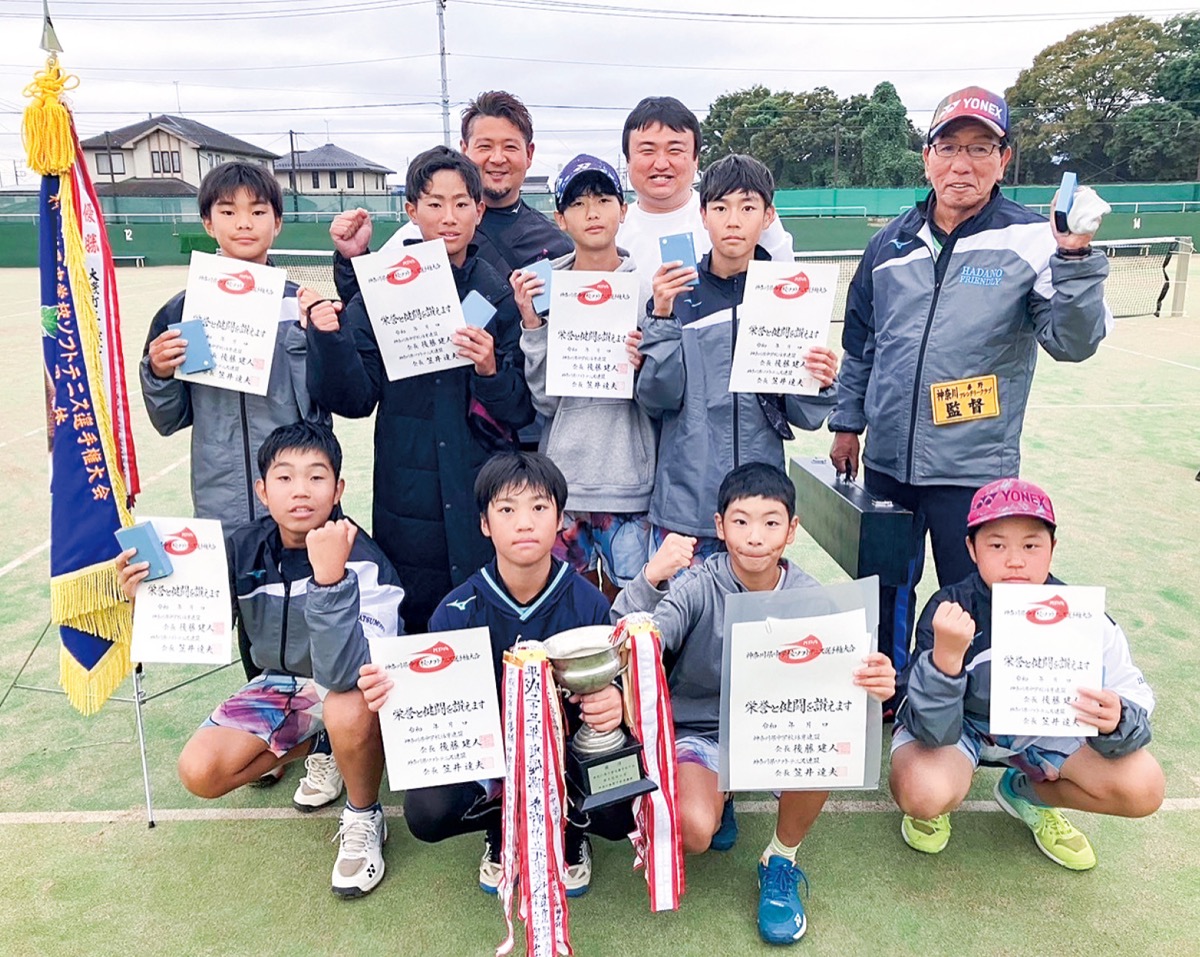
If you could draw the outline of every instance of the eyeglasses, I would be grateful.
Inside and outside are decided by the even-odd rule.
[[[960,145],[946,142],[938,142],[931,145],[932,151],[939,157],[948,159],[954,157],[960,152],[965,152],[971,160],[982,160],[992,155],[996,150],[1000,148],[1000,144],[996,143]]]

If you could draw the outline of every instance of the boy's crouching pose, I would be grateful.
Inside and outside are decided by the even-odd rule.
[[[226,548],[240,645],[261,673],[219,706],[186,743],[177,765],[181,780],[194,795],[217,798],[283,764],[306,757],[315,734],[326,728],[349,795],[339,831],[340,846],[332,877],[333,893],[352,898],[372,891],[384,874],[382,847],[387,832],[378,795],[384,762],[378,717],[370,711],[355,684],[360,666],[369,659],[364,631],[381,636],[401,634],[399,609],[404,593],[390,564],[370,538],[341,513],[341,449],[331,430],[321,425],[301,422],[275,429],[259,449],[257,492],[270,516],[240,527],[227,537]],[[148,570],[148,562],[130,563],[131,550],[117,558],[123,592],[131,599]]]
[[[905,813],[900,830],[905,841],[916,850],[936,855],[950,838],[949,813],[964,801],[976,767],[981,763],[1008,767],[995,786],[995,799],[1008,814],[1027,823],[1040,850],[1055,863],[1075,871],[1093,868],[1097,859],[1087,838],[1064,817],[1059,807],[1130,817],[1146,816],[1157,810],[1163,800],[1164,778],[1157,761],[1144,749],[1151,737],[1149,718],[1155,699],[1131,656],[1125,633],[1109,618],[1105,620],[1103,666],[1104,688],[1080,688],[1075,706],[1079,722],[1099,729],[1094,737],[1021,737],[991,734],[989,727],[991,654],[991,588],[995,583],[1063,584],[1049,574],[1057,527],[1053,507],[1044,491],[1030,482],[1009,478],[990,483],[976,492],[968,517],[967,546],[978,571],[963,582],[937,591],[926,607],[917,626],[917,648],[908,672],[907,695],[900,705],[893,737],[890,784],[894,799]]]
[[[731,798],[718,789],[718,740],[725,605],[729,594],[818,586],[818,582],[782,556],[798,529],[794,486],[780,468],[753,462],[731,470],[719,487],[715,531],[726,548],[689,569],[696,540],[672,533],[632,584],[619,595],[611,611],[614,621],[634,611],[651,611],[662,636],[664,653],[673,657],[668,677],[676,730],[680,813],[686,853],[731,849],[738,835]],[[828,798],[828,791],[787,791],[780,795],[776,830],[759,863],[760,892],[758,918],[759,933],[767,943],[790,944],[804,936],[807,920],[797,889],[807,878],[795,862],[797,851]],[[855,683],[882,702],[895,692],[895,671],[884,654],[870,653],[856,674]]]

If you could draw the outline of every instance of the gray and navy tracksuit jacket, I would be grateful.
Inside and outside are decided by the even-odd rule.
[[[662,421],[655,484],[649,510],[650,522],[669,530],[695,536],[713,537],[719,485],[727,472],[739,465],[756,461],[784,467],[783,438],[763,409],[773,401],[780,418],[809,431],[818,429],[836,403],[837,384],[813,396],[765,396],[729,392],[730,373],[745,285],[745,273],[723,280],[710,271],[710,253],[700,261],[698,288],[675,299],[673,315],[665,319],[647,315],[643,325],[643,364],[636,379],[635,399],[651,416]],[[755,252],[755,259],[771,259],[760,245]]]
[[[868,466],[911,485],[942,484],[978,487],[996,478],[1019,474],[1019,441],[1039,345],[1058,361],[1082,361],[1095,353],[1113,320],[1103,298],[1103,283],[1109,271],[1105,255],[1097,250],[1079,260],[1060,257],[1045,218],[1001,195],[997,187],[985,208],[950,234],[939,255],[929,223],[932,195],[872,237],[849,288],[837,404],[828,424],[832,431],[867,432],[864,460]],[[934,384],[987,375],[998,377],[999,416],[934,426],[931,389]]]
[[[990,720],[991,624],[991,590],[976,572],[963,581],[939,590],[928,602],[916,627],[917,648],[905,673],[906,693],[895,720],[929,748],[956,744],[962,733],[964,716],[979,728],[988,729]],[[1146,746],[1151,740],[1150,716],[1155,704],[1154,695],[1132,659],[1127,638],[1120,627],[1106,615],[1103,642],[1103,687],[1119,694],[1123,711],[1115,731],[1087,738],[1088,745],[1105,757],[1118,757]],[[955,677],[946,676],[931,660],[934,641],[932,622],[935,611],[942,602],[956,602],[974,618],[977,632],[964,658],[963,670]],[[1060,585],[1060,581],[1050,576],[1046,583]]]
[[[400,608],[405,593],[389,561],[360,527],[340,582],[327,586],[313,584],[306,552],[297,549],[285,554],[276,522],[269,517],[240,527],[227,536],[226,547],[241,653],[249,677],[261,670],[312,678],[329,690],[346,691],[356,686],[360,666],[369,661],[366,636],[383,637],[404,634]]]

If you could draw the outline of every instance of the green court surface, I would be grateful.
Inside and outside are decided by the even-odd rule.
[[[204,668],[148,666],[144,685],[151,695],[197,678],[148,702],[144,710],[158,827],[147,829],[133,706],[114,699],[92,718],[79,717],[55,688],[58,646],[48,622],[46,467],[36,273],[32,270],[0,270],[0,373],[5,399],[0,429],[0,469],[8,493],[7,532],[0,548],[0,955],[488,955],[504,935],[499,906],[474,886],[481,841],[471,836],[433,847],[412,840],[402,822],[399,794],[385,793],[391,827],[385,881],[366,899],[342,903],[328,891],[336,823],[331,811],[305,817],[290,809],[296,768],[274,790],[242,790],[210,803],[187,795],[175,776],[174,759],[193,728],[239,681],[239,667],[205,675]],[[1158,700],[1152,749],[1167,770],[1167,804],[1153,819],[1130,821],[1071,814],[1093,839],[1101,864],[1089,874],[1063,872],[1039,854],[1025,828],[997,810],[990,797],[995,771],[981,771],[946,852],[933,859],[911,852],[899,838],[899,817],[886,791],[838,794],[802,848],[800,861],[812,883],[808,935],[793,952],[815,955],[1200,955],[1200,772],[1197,557],[1200,534],[1200,321],[1143,317],[1120,321],[1092,361],[1072,367],[1041,358],[1025,428],[1023,473],[1051,491],[1061,522],[1055,572],[1069,582],[1107,585],[1109,612],[1123,625]],[[755,932],[756,858],[772,833],[773,805],[764,795],[742,795],[738,846],[688,860],[688,890],[679,913],[650,914],[641,873],[632,873],[629,845],[597,845],[594,888],[571,908],[572,939],[580,955],[717,955],[766,953]],[[143,514],[188,514],[188,437],[161,438],[150,428],[135,390],[133,415],[144,490],[138,505]],[[183,267],[118,271],[131,388],[146,328],[155,309],[184,285]],[[370,513],[371,426],[362,421],[337,423],[346,452],[347,510],[366,524]],[[824,582],[845,577],[803,534],[792,556]],[[796,440],[794,454],[825,454],[831,436],[825,431]]]

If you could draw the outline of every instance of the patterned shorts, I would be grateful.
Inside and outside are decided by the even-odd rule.
[[[240,730],[262,739],[273,754],[280,757],[323,729],[322,718],[322,702],[328,691],[310,678],[268,672],[254,678],[217,707],[202,724],[201,728],[214,726]]]
[[[1048,737],[993,735],[977,722],[964,716],[962,734],[954,746],[970,760],[975,768],[981,765],[1013,767],[1025,773],[1032,782],[1057,781],[1060,776],[1060,770],[1066,760],[1084,744],[1085,739],[1081,737]],[[892,754],[900,747],[916,740],[912,734],[897,723],[894,727],[891,749]]]
[[[553,556],[569,564],[582,574],[591,571],[602,565],[604,576],[622,589],[639,574],[647,559],[650,526],[645,513],[564,512],[564,527],[557,536],[553,549]]]
[[[719,773],[719,746],[716,739],[698,735],[693,735],[676,738],[676,756],[678,764],[687,763],[697,764],[714,773]]]

